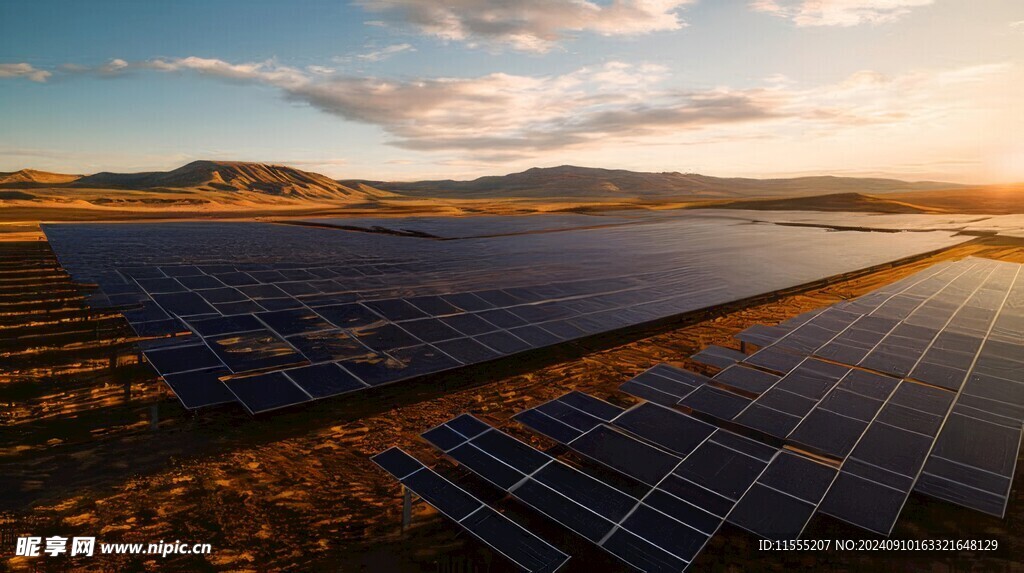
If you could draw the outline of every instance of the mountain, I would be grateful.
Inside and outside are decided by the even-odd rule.
[[[406,182],[341,181],[345,185],[366,184],[405,195],[456,198],[495,198],[499,197],[597,199],[715,199],[819,195],[838,193],[883,193],[958,188],[956,184],[936,182],[909,182],[892,179],[822,176],[779,179],[721,178],[689,173],[669,172],[656,173],[581,167],[565,165],[551,168],[534,168],[502,176],[487,176],[469,181],[450,180]]]
[[[100,189],[149,190],[181,190],[258,194],[287,198],[313,200],[341,200],[348,201],[388,196],[392,194],[367,186],[355,188],[344,185],[325,176],[285,166],[257,163],[200,160],[193,162],[173,170],[164,172],[119,173],[103,172],[83,177],[73,182],[72,187]]]
[[[47,172],[30,169],[24,169],[14,172],[0,172],[0,187],[38,186],[70,183],[81,178],[81,175],[64,174]]]

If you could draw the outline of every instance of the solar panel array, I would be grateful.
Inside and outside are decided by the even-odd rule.
[[[825,360],[848,365],[849,373],[815,406],[796,429],[784,437],[843,460],[840,476],[833,488],[835,501],[822,508],[828,514],[888,534],[911,489],[997,516],[1004,515],[1016,463],[1024,419],[1024,280],[1020,265],[976,259],[937,266],[858,299],[835,306],[776,337],[759,338],[765,347],[746,361],[765,353],[790,352],[807,362]],[[841,500],[872,500],[874,510],[842,504]],[[751,403],[764,402],[767,392]],[[823,444],[832,435],[837,442]]]
[[[699,224],[666,221],[626,227],[570,230],[556,233],[445,241],[296,226],[255,223],[181,223],[45,225],[44,229],[63,266],[78,280],[100,285],[91,304],[119,307],[143,341],[144,355],[187,408],[194,408],[237,401],[254,414],[456,368],[683,313],[962,241],[945,233],[912,234],[880,253],[871,233],[836,238],[818,229],[748,228],[731,232],[718,222]],[[769,246],[805,253],[765,267],[756,285],[745,277]],[[470,230],[510,227],[477,221]]]
[[[684,571],[725,522],[767,539],[797,539],[817,512],[882,535],[890,534],[912,490],[999,517],[1004,516],[1021,441],[1024,418],[1024,275],[1020,265],[975,259],[940,264],[859,298],[802,315],[773,327],[756,326],[736,336],[760,347],[750,355],[726,348],[707,348],[694,357],[713,367],[711,377],[661,363],[622,385],[620,389],[644,400],[628,410],[575,391],[515,415],[515,421],[561,444],[587,464],[536,449],[466,414],[423,433],[423,438],[477,476],[640,571]]]

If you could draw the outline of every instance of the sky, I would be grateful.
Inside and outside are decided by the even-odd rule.
[[[566,164],[651,171],[695,172],[720,176],[773,177],[827,174],[988,183],[1024,181],[1024,2],[1017,0],[177,0],[173,2],[6,0],[0,3],[0,172],[29,168],[68,173],[167,170],[197,159],[254,161],[285,164],[335,177],[380,180],[467,178]]]

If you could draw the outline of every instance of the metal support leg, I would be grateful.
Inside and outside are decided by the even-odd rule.
[[[158,428],[159,420],[159,402],[154,402],[150,407],[150,429],[155,432]]]
[[[408,488],[403,485],[402,489],[403,491],[403,497],[402,530],[404,531],[408,529],[411,523],[412,493]]]
[[[746,354],[747,352],[747,343],[744,341],[740,341],[740,351]]]

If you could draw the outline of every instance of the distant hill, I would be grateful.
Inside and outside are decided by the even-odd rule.
[[[892,179],[823,176],[777,179],[721,178],[689,173],[669,172],[654,173],[569,166],[537,168],[501,176],[487,176],[469,181],[450,180],[405,182],[340,181],[346,185],[367,184],[377,188],[411,196],[457,198],[485,198],[516,197],[542,199],[564,198],[579,199],[715,199],[820,195],[853,192],[870,194],[958,188],[957,184],[937,182],[909,182]]]
[[[0,172],[0,187],[10,188],[11,187],[63,184],[70,183],[81,178],[81,175],[64,174],[47,172],[30,169],[24,169],[14,172]]]
[[[1001,184],[976,187],[966,187],[950,190],[929,191],[895,194],[886,198],[906,202],[952,213],[977,214],[1015,214],[1024,213],[1024,182],[1014,184]]]
[[[367,186],[354,188],[339,183],[325,176],[285,166],[256,163],[217,161],[195,161],[171,171],[161,172],[119,173],[102,172],[77,179],[71,185],[77,188],[141,190],[169,190],[184,189],[202,191],[255,193],[289,198],[313,200],[351,200],[387,196],[392,194]]]
[[[942,209],[894,199],[889,196],[880,197],[857,193],[839,193],[815,196],[774,199],[762,199],[731,201],[726,203],[709,205],[709,207],[719,208],[765,210],[822,211],[832,211],[913,214],[938,213],[946,211]],[[908,199],[912,201],[912,194]]]

